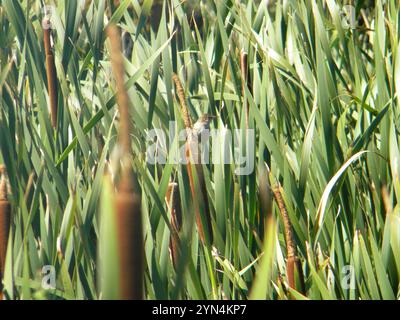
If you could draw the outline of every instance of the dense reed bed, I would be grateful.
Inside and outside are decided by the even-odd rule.
[[[288,0],[274,1],[190,0],[50,1],[44,11],[43,0],[0,0],[0,164],[4,164],[0,187],[0,263],[1,289],[4,299],[350,299],[398,299],[400,295],[400,158],[399,143],[400,37],[400,4],[396,1],[360,1],[353,7],[345,1]],[[207,164],[196,161],[203,148],[195,134],[203,120],[217,133],[211,137],[210,160]]]

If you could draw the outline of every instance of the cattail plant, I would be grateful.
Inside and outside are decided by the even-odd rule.
[[[260,234],[264,234],[264,228],[272,215],[273,198],[272,191],[270,183],[269,174],[270,172],[267,166],[262,165],[258,173],[259,186],[258,187],[258,196],[260,207],[260,211],[258,219],[258,223],[261,227]]]
[[[304,294],[305,294],[305,290],[304,277],[301,262],[298,257],[297,249],[296,244],[294,237],[292,224],[290,221],[286,206],[283,199],[280,189],[279,184],[273,188],[273,193],[279,209],[284,224],[285,234],[285,238],[287,250],[287,274],[289,287],[294,289]],[[296,277],[298,280],[298,285],[296,282]]]
[[[141,198],[133,183],[133,174],[124,175],[119,183],[115,197],[115,205],[117,225],[118,243],[120,262],[120,281],[121,299],[128,300],[138,300],[143,299],[144,261],[143,239],[142,230],[141,205]]]
[[[186,102],[184,90],[180,80],[177,74],[174,73],[172,77],[173,80],[176,86],[177,93],[178,97],[180,103],[182,116],[184,123],[186,129],[191,129],[192,127],[192,123],[188,108],[186,104]]]
[[[42,24],[43,28],[44,40],[44,44],[46,64],[46,71],[49,97],[50,101],[50,107],[51,123],[53,128],[56,128],[57,124],[57,99],[58,95],[57,92],[57,76],[56,72],[54,56],[52,51],[51,40],[51,24],[49,18],[44,18]]]
[[[1,165],[0,168],[0,301],[3,297],[2,294],[3,286],[2,282],[3,280],[5,269],[5,264],[7,248],[8,241],[10,228],[11,210],[11,205],[8,199],[7,182],[6,171],[5,166]]]
[[[240,65],[241,69],[242,85],[242,92],[243,100],[245,111],[245,116],[246,128],[248,128],[249,122],[249,112],[248,103],[246,98],[245,91],[246,85],[251,92],[251,82],[249,74],[248,59],[248,54],[243,49],[240,54]]]
[[[178,185],[177,183],[169,183],[166,195],[166,199],[167,205],[171,213],[171,223],[170,248],[171,256],[174,268],[177,270],[179,258],[180,258],[180,244],[179,233],[182,227],[182,215]]]
[[[111,43],[111,62],[117,89],[117,101],[119,106],[120,118],[119,140],[118,143],[121,150],[121,177],[117,187],[117,192],[115,196],[115,208],[117,225],[119,260],[120,258],[120,299],[133,300],[143,299],[144,261],[144,250],[142,230],[141,205],[141,198],[140,194],[137,190],[137,185],[134,174],[132,170],[132,154],[130,138],[129,98],[124,83],[124,73],[123,58],[121,50],[121,40],[119,31],[116,26],[112,25],[107,28],[107,33]]]
[[[197,197],[195,184],[192,169],[192,162],[193,156],[199,155],[199,150],[198,137],[193,132],[192,123],[186,103],[183,87],[177,74],[174,73],[172,77],[175,84],[181,108],[181,111],[187,133],[188,134],[185,149],[185,153],[187,166],[187,170],[195,211],[195,218],[200,238],[203,244],[210,244],[213,242],[212,235],[212,231],[211,218],[207,192],[202,164],[198,162],[198,157],[194,163],[201,192],[201,200],[204,206],[204,212],[205,216],[203,221],[200,211],[199,201]]]
[[[381,188],[381,194],[385,210],[386,214],[390,214],[392,211],[393,210],[392,205],[390,200],[390,196],[387,189],[386,185],[383,185]]]

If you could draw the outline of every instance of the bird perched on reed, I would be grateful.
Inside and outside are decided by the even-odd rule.
[[[202,114],[193,126],[193,133],[198,137],[210,130],[210,124],[213,118],[214,120],[215,116],[207,114]]]
[[[201,191],[206,218],[205,220],[206,228],[209,239],[208,240],[211,245],[212,241],[212,231],[210,211],[210,207],[208,201],[207,191],[202,164],[204,163],[204,159],[201,154],[208,151],[204,148],[204,144],[207,143],[210,133],[210,126],[211,120],[216,117],[207,114],[203,114],[194,124],[188,134],[187,142],[190,150],[190,155],[191,161],[195,166],[197,174],[198,181]],[[201,237],[205,239],[204,230],[203,232],[203,225],[200,229]]]
[[[186,143],[185,154],[187,162],[187,169],[195,211],[196,221],[201,241],[206,244],[209,245],[213,243],[212,225],[211,220],[210,209],[208,201],[207,189],[205,184],[203,168],[201,162],[199,162],[199,149],[198,136],[195,135],[196,131],[198,133],[205,129],[209,124],[210,116],[201,117],[198,121],[197,130],[194,130],[188,108],[186,103],[186,99],[183,87],[177,74],[173,73],[172,80],[174,81],[181,108],[182,117],[188,134]],[[197,175],[202,197],[202,202],[204,205],[204,220],[200,211],[196,191],[196,186],[194,180],[191,164],[194,164]]]
[[[208,114],[202,114],[199,118],[194,124],[190,131],[188,133],[188,142],[190,146],[192,159],[194,163],[198,164],[202,163],[202,159],[200,157],[201,153],[208,151],[203,147],[208,141],[210,134],[210,126],[211,120],[216,117]]]

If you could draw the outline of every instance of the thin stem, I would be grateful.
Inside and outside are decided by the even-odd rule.
[[[44,41],[45,55],[46,67],[46,71],[48,86],[48,91],[50,100],[50,104],[51,122],[53,128],[57,128],[57,115],[58,111],[57,102],[58,93],[57,92],[57,76],[56,72],[54,56],[52,52],[51,43],[51,29],[49,20],[44,20],[43,23],[44,29],[43,27]]]
[[[117,91],[117,100],[119,108],[120,116],[120,120],[119,141],[124,155],[131,155],[131,147],[130,136],[131,128],[130,124],[129,107],[129,98],[125,86],[124,76],[125,72],[124,68],[123,57],[121,50],[121,40],[119,31],[117,27],[111,24],[107,29],[107,33],[111,43],[111,63],[116,83]]]

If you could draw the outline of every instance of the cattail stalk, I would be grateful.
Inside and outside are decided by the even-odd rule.
[[[0,300],[4,299],[2,293],[3,289],[3,285],[2,283],[4,275],[5,269],[5,264],[9,234],[10,229],[11,215],[11,205],[8,200],[7,189],[7,184],[6,171],[3,165],[0,168]]]
[[[116,26],[112,25],[107,28],[107,33],[110,39],[111,45],[111,63],[116,83],[117,91],[117,101],[119,106],[120,118],[119,143],[121,147],[122,157],[122,161],[121,178],[117,188],[117,193],[115,196],[115,208],[117,224],[118,240],[118,248],[120,260],[120,298],[126,300],[138,300],[143,299],[144,259],[144,251],[141,210],[141,197],[134,182],[135,178],[131,166],[132,154],[130,138],[131,129],[129,111],[129,98],[125,87],[124,78],[125,73],[121,48],[121,40],[119,32]]]
[[[196,163],[195,166],[196,171],[198,180],[198,183],[200,187],[203,203],[205,216],[205,221],[200,223],[203,224],[201,225],[205,224],[207,228],[207,231],[208,243],[212,244],[213,242],[212,226],[211,221],[210,208],[207,193],[207,189],[205,180],[204,175],[203,168],[201,163]],[[204,230],[202,230],[203,234],[203,238],[204,236]]]
[[[273,198],[272,191],[270,183],[269,174],[269,168],[266,166],[262,166],[259,172],[258,177],[259,182],[258,195],[260,206],[260,211],[258,219],[258,223],[261,227],[260,234],[264,234],[264,226],[266,226],[268,221],[272,215]]]
[[[287,210],[278,185],[273,189],[273,193],[279,209],[284,224],[285,234],[285,238],[287,250],[287,272],[289,287],[290,287],[304,294],[305,294],[305,290],[304,277],[302,270],[301,262],[298,257],[297,249],[296,244],[294,237],[292,224],[291,224]],[[299,280],[299,287],[296,287],[296,274]]]
[[[120,118],[119,143],[121,146],[123,154],[130,155],[131,153],[131,143],[130,136],[131,128],[130,124],[129,105],[129,97],[126,90],[125,85],[124,77],[125,73],[122,51],[121,50],[121,41],[120,34],[118,28],[114,26],[110,26],[107,30],[107,33],[110,39],[111,43],[111,61],[113,72],[115,79],[117,91],[117,102],[119,106]]]
[[[383,185],[381,189],[381,193],[384,206],[386,214],[389,214],[393,211],[390,198],[386,185]]]
[[[179,233],[181,229],[182,225],[182,213],[180,203],[180,198],[179,191],[177,183],[170,183],[167,190],[166,197],[166,201],[171,213],[171,227],[170,244],[170,248],[171,256],[174,268],[177,270],[179,260],[180,256],[180,244]]]
[[[185,154],[187,163],[186,166],[189,180],[190,188],[192,194],[193,204],[195,211],[195,218],[200,238],[203,244],[206,244],[213,241],[209,238],[209,241],[207,241],[207,237],[205,233],[201,216],[200,207],[198,200],[191,164],[191,148],[190,143],[186,143],[185,150]],[[204,196],[204,190],[202,191],[203,199],[208,195]],[[211,236],[211,232],[206,231],[209,236]],[[200,176],[197,171],[198,178]],[[209,230],[211,231],[211,227]],[[209,219],[206,220],[210,221]]]
[[[56,128],[57,124],[57,96],[58,98],[57,89],[57,76],[56,72],[54,56],[52,52],[51,41],[51,29],[50,22],[47,18],[43,20],[44,45],[45,50],[46,64],[46,71],[48,86],[48,90],[50,102],[50,109],[51,123],[53,128]]]
[[[193,154],[198,154],[199,148],[197,137],[193,137],[192,123],[186,101],[183,87],[178,76],[174,73],[172,78],[175,84],[181,108],[181,112],[188,135],[185,148],[185,153],[187,166],[187,171],[193,200],[193,204],[195,211],[195,218],[200,238],[203,244],[210,244],[213,242],[212,235],[212,229],[210,212],[206,187],[204,177],[203,167],[202,167],[201,163],[196,163],[195,166],[199,185],[201,190],[202,199],[204,206],[205,220],[203,224],[200,207],[196,193],[196,189],[192,169],[191,160]]]
[[[248,54],[243,49],[240,54],[240,65],[241,69],[242,85],[242,93],[244,106],[245,110],[245,114],[246,128],[248,128],[249,122],[249,112],[248,103],[246,98],[245,91],[246,85],[251,92],[251,86],[249,73],[248,60]]]

